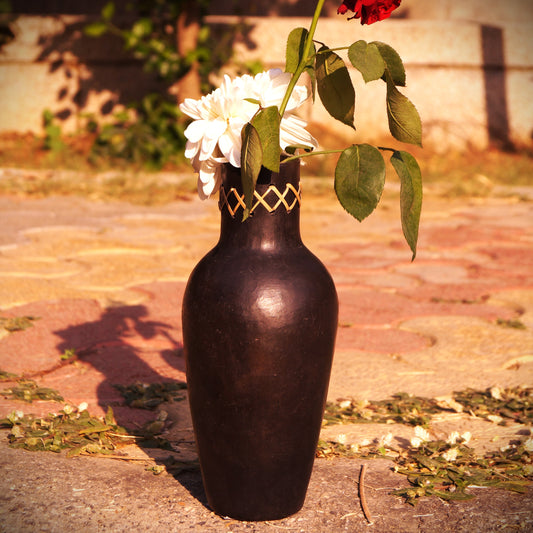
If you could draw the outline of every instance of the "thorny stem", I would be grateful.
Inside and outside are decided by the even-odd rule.
[[[321,11],[323,7],[325,0],[318,0],[314,15],[310,26],[303,53],[298,66],[290,81],[285,94],[279,110],[280,116],[283,117],[291,95],[297,83],[307,64],[309,58],[309,54],[313,42],[313,38]]]

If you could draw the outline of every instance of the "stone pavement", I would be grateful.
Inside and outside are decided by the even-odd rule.
[[[380,400],[400,391],[427,397],[449,397],[455,391],[533,384],[533,189],[502,189],[484,198],[447,198],[436,186],[427,188],[417,258],[413,263],[400,231],[396,188],[387,188],[380,209],[361,225],[355,221],[328,194],[303,196],[302,223],[303,242],[326,264],[336,283],[340,301],[340,322],[329,399],[348,398]],[[188,275],[198,260],[216,243],[219,228],[216,202],[185,201],[158,207],[140,207],[118,202],[101,203],[73,197],[34,199],[0,197],[0,317],[38,316],[29,329],[10,333],[0,328],[0,370],[32,378],[41,386],[54,388],[73,406],[85,401],[91,414],[102,415],[111,403],[119,424],[133,427],[154,418],[154,412],[127,407],[114,384],[185,381],[181,342],[181,300]],[[0,432],[0,462],[3,472],[0,484],[0,531],[273,531],[454,531],[533,530],[533,490],[523,495],[488,489],[472,489],[479,497],[467,502],[446,503],[435,498],[425,499],[414,509],[389,493],[393,488],[407,485],[404,477],[393,473],[387,460],[317,459],[304,510],[280,522],[241,523],[216,516],[206,506],[198,472],[155,476],[144,468],[160,458],[159,451],[128,447],[129,462],[89,457],[67,459],[64,454],[29,452],[7,448],[5,431]],[[481,451],[502,446],[525,430],[516,423],[505,427],[460,412],[434,420],[432,433],[442,437],[454,430],[472,432],[472,446]],[[391,432],[398,443],[413,436],[412,428],[401,425],[362,424],[324,428],[322,438],[358,443]],[[194,457],[194,446],[186,401],[161,406],[169,413],[168,437],[182,457]],[[51,402],[24,403],[1,397],[0,418],[17,409],[40,415],[58,411],[63,405]],[[367,499],[375,523],[366,525],[357,494],[357,477],[362,463],[367,463]],[[75,350],[78,359],[68,365],[59,358],[67,350]],[[512,320],[519,320],[524,328],[505,327]]]

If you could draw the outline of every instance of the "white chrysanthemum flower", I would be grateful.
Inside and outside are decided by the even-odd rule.
[[[524,443],[524,446],[525,450],[529,452],[533,452],[533,438],[529,437]]]
[[[242,128],[249,122],[260,107],[280,106],[291,78],[291,74],[283,72],[279,69],[272,69],[254,76],[245,75],[232,80],[226,75],[220,87],[199,100],[187,99],[180,105],[180,110],[194,120],[184,132],[187,139],[185,156],[191,160],[194,169],[199,175],[198,191],[201,198],[205,199],[218,190],[220,186],[220,165],[227,162],[236,167],[241,167]],[[284,149],[291,145],[303,145],[317,148],[317,141],[305,130],[306,122],[291,112],[298,107],[308,98],[308,90],[302,86],[298,86],[293,90],[280,125],[280,147]],[[257,100],[259,104],[253,103],[246,99]]]
[[[82,412],[88,409],[88,404],[87,402],[83,402],[79,404],[77,410],[78,408],[78,412]]]
[[[458,455],[458,451],[457,448],[451,448],[442,454],[442,456],[446,461],[451,462],[455,461],[456,460]]]

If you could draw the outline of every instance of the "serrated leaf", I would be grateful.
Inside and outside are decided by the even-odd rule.
[[[385,163],[379,150],[372,146],[365,144],[351,146],[343,151],[339,158],[335,172],[335,191],[340,202],[344,209],[358,220],[361,221],[373,212],[382,196],[385,180]]]
[[[286,53],[286,60],[285,71],[291,73],[295,73],[303,57],[305,44],[308,34],[308,30],[304,28],[295,28],[290,33],[287,40]]]
[[[390,45],[379,41],[373,41],[371,44],[375,45],[378,49],[383,59],[395,85],[400,86],[406,86],[406,75],[404,66],[400,56]],[[384,81],[386,81],[385,76],[383,76]]]
[[[395,170],[399,177],[401,185],[400,194],[400,203],[402,230],[406,240],[413,254],[412,261],[416,256],[416,251],[423,193],[421,170],[415,158],[407,152],[403,151],[395,151],[391,158],[391,162]]]
[[[263,153],[260,138],[258,132],[251,123],[247,123],[243,129],[241,134],[242,138],[241,159],[241,178],[245,202],[245,207],[243,215],[243,222],[249,216],[253,202],[254,193],[257,180],[262,164]]]
[[[97,22],[91,23],[85,26],[83,30],[86,35],[92,37],[99,37],[108,31],[108,25],[104,22],[99,21]]]
[[[359,40],[351,45],[348,50],[348,57],[353,66],[362,74],[365,83],[379,79],[383,76],[386,65],[377,46],[373,43],[367,43],[363,40]]]
[[[262,149],[262,165],[273,172],[279,172],[281,150],[280,145],[280,118],[277,106],[272,106],[262,109],[256,113],[251,122],[259,135]]]
[[[101,12],[101,14],[102,18],[106,21],[110,21],[112,18],[115,12],[115,7],[114,2],[108,2],[103,8]]]
[[[389,125],[389,129],[394,138],[402,142],[422,146],[422,129],[421,120],[417,110],[410,100],[398,91],[389,73],[386,71],[387,85],[387,93],[386,97],[387,107],[387,113]]]
[[[305,47],[305,42],[309,32],[304,28],[295,28],[289,35],[287,42],[286,53],[286,62],[285,71],[294,74],[302,61]],[[316,78],[314,64],[314,57],[316,53],[316,46],[312,43],[304,70],[310,77],[311,91],[313,102],[315,98],[316,86]]]
[[[316,57],[316,73],[318,93],[324,106],[330,115],[341,122],[355,129],[354,123],[355,93],[346,65],[340,56],[323,46],[320,49]]]

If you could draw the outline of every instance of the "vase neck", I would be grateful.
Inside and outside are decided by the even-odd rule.
[[[299,223],[300,212],[299,161],[294,161],[280,166],[280,173],[275,173],[263,168],[258,179],[251,215],[243,221],[243,197],[240,170],[228,164],[223,167],[219,206],[221,210],[221,229],[219,245],[226,245],[275,251],[274,250],[302,245]]]

